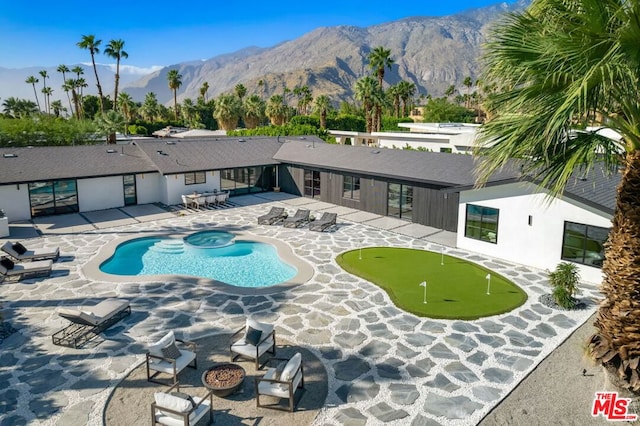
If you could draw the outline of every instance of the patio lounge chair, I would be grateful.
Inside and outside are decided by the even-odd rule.
[[[291,228],[296,228],[303,225],[309,221],[310,213],[309,209],[298,209],[294,215],[294,216],[284,219],[283,223],[284,227]]]
[[[51,273],[52,267],[52,260],[42,260],[24,263],[15,263],[7,258],[2,258],[0,261],[0,275],[1,281],[8,279],[19,281],[23,279],[47,276]]]
[[[207,424],[213,423],[213,413],[212,409],[213,401],[213,390],[211,389],[202,397],[194,397],[180,392],[180,388],[178,382],[165,392],[156,392],[154,395],[154,401],[151,405],[152,426],[158,424],[170,426],[187,426],[196,425],[208,412],[209,418]]]
[[[295,405],[295,393],[298,388],[304,388],[304,382],[302,360],[301,355],[299,352],[289,359],[271,358],[268,362],[275,367],[268,369],[264,376],[255,378],[256,398],[256,403],[257,407],[270,408],[282,410],[294,411]],[[276,403],[267,405],[260,403],[260,395],[264,395],[277,398],[288,399],[288,407]]]
[[[277,223],[287,217],[286,216],[285,209],[281,207],[272,207],[270,211],[265,215],[258,217],[258,224],[265,225],[272,225]]]
[[[322,232],[331,227],[336,225],[337,213],[332,213],[324,212],[320,219],[313,222],[310,222],[309,227],[310,230]]]
[[[70,321],[70,325],[52,335],[53,344],[63,346],[77,348],[81,346],[99,335],[98,334],[107,329],[131,313],[130,305],[128,301],[114,298],[110,298],[102,301],[96,305],[79,307],[77,309],[61,308],[58,309],[58,315]]]
[[[247,318],[245,326],[241,328],[232,335],[230,344],[231,362],[234,362],[238,357],[242,357],[255,360],[256,369],[260,369],[265,364],[260,364],[260,357],[268,352],[275,356],[276,351],[275,342],[275,331],[273,325],[259,322],[249,318]]]
[[[59,247],[52,249],[36,249],[30,250],[26,248],[20,243],[14,243],[7,241],[0,249],[16,260],[21,261],[25,261],[46,260],[50,259],[54,261],[58,259],[60,254],[59,251]]]
[[[188,366],[189,368],[197,369],[196,344],[176,338],[174,332],[170,331],[157,342],[149,346],[149,350],[146,355],[146,364],[147,380],[154,383],[163,384],[169,384],[154,379],[158,374],[165,373],[172,376],[172,381],[174,385],[178,382],[177,375]],[[155,373],[151,374],[152,370]],[[180,347],[176,344],[179,343]]]

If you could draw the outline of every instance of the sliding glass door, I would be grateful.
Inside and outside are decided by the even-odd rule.
[[[304,196],[314,198],[319,198],[321,194],[320,177],[320,171],[304,170]]]
[[[61,180],[59,181],[36,182],[29,184],[29,195],[32,217],[79,212],[76,180]]]

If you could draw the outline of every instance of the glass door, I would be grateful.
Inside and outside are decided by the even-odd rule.
[[[124,202],[125,206],[132,205],[136,205],[137,203],[136,182],[135,175],[123,175]]]
[[[308,197],[315,198],[319,198],[321,194],[320,179],[320,171],[304,170],[304,195]]]

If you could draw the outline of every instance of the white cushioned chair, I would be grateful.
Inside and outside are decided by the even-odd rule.
[[[161,373],[165,373],[172,376],[173,384],[177,383],[177,376],[186,366],[197,370],[196,348],[196,344],[176,338],[174,332],[170,331],[161,339],[157,342],[149,346],[149,350],[146,355],[146,368],[148,381],[160,384],[168,384],[154,378]],[[171,357],[171,354],[167,355],[167,350],[173,345],[180,351],[175,353],[175,358]]]
[[[295,393],[298,388],[304,388],[304,377],[301,354],[298,352],[289,359],[272,358],[267,362],[274,367],[269,368],[263,377],[255,377],[256,399],[256,403],[257,407],[271,408],[283,410],[294,411],[295,405]],[[278,403],[266,405],[260,403],[260,396],[263,395],[288,400],[288,406],[283,406]],[[285,367],[281,369],[279,378],[277,375],[280,369],[277,365],[286,361]]]
[[[234,362],[237,358],[242,357],[255,360],[256,369],[260,369],[265,364],[260,364],[260,359],[266,352],[275,355],[276,351],[275,344],[275,331],[273,325],[259,322],[247,317],[245,326],[236,331],[231,337],[230,349],[231,357],[231,362]],[[256,338],[252,343],[251,334]],[[260,331],[259,335],[256,331]]]
[[[212,395],[213,391],[209,390],[203,397],[190,397],[190,399],[185,398],[186,394],[175,394],[180,391],[178,382],[165,392],[159,392],[154,394],[154,401],[151,406],[152,425],[183,426],[196,425],[208,412],[209,416],[209,420],[207,424],[211,424],[213,420],[212,401]]]

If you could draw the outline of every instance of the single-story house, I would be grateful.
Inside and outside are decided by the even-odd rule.
[[[563,260],[577,263],[585,281],[598,282],[601,276],[602,246],[608,235],[619,175],[608,176],[600,171],[573,180],[561,198],[553,198],[514,167],[495,173],[484,188],[474,189],[476,159],[469,155],[326,144],[316,137],[222,137],[190,140],[140,140],[131,145],[107,146],[0,148],[0,208],[4,209],[10,221],[25,220],[36,216],[96,210],[156,202],[172,205],[181,203],[181,195],[195,191],[228,190],[233,195],[270,191],[276,186],[282,191],[457,233],[457,245],[462,248],[530,266],[552,269]]]

